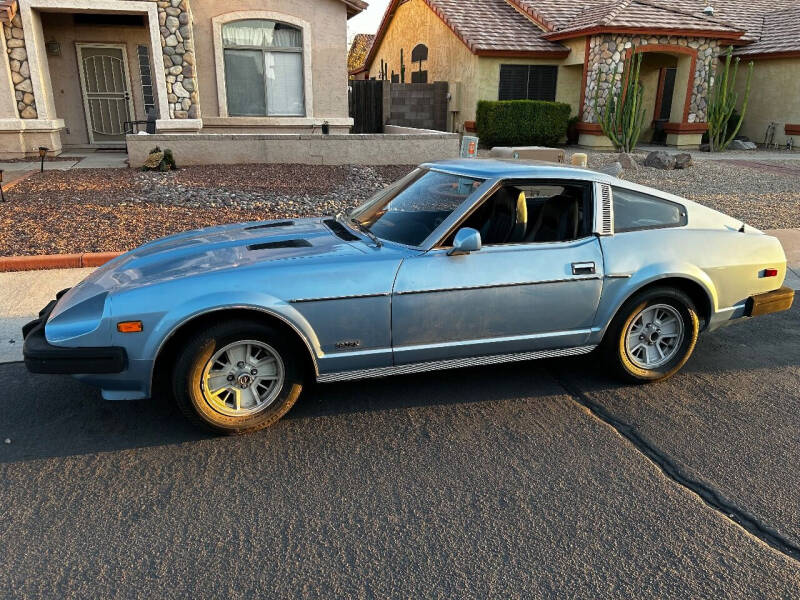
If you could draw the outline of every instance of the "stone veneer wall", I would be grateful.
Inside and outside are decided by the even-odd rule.
[[[199,96],[195,71],[195,60],[191,13],[188,0],[149,0],[157,3],[164,69],[166,74],[169,111],[169,118],[178,119],[200,119]],[[12,77],[15,87],[19,114],[22,119],[37,119],[38,115],[28,63],[23,26],[19,13],[11,23],[3,25]],[[159,115],[163,120],[167,115]]]
[[[599,108],[603,108],[606,104],[612,85],[617,89],[621,87],[626,51],[632,47],[642,48],[645,52],[648,45],[666,45],[686,47],[694,49],[698,52],[688,119],[688,123],[705,122],[707,113],[708,76],[718,52],[718,42],[712,39],[669,36],[637,37],[609,34],[592,37],[590,42],[589,71],[587,78],[584,108],[584,122],[591,123],[596,121],[594,106],[595,96],[598,85],[597,103]]]
[[[167,89],[170,118],[179,119],[200,119],[199,96],[195,71],[195,60],[191,13],[188,0],[157,0],[159,12],[159,20],[164,67],[167,81]]]
[[[3,28],[12,80],[14,85],[18,114],[22,119],[36,119],[38,115],[29,68],[28,57],[26,49],[22,22],[19,14],[16,14],[10,23],[3,23]]]

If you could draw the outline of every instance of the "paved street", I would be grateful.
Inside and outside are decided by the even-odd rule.
[[[645,387],[623,386],[605,376],[592,357],[316,387],[273,429],[240,439],[214,438],[197,434],[162,401],[112,404],[71,379],[29,376],[20,364],[0,365],[3,386],[1,435],[13,444],[0,446],[0,557],[1,597],[435,597],[641,597],[790,598],[800,589],[800,563],[795,551],[800,543],[800,463],[800,305],[790,312],[756,320],[703,337],[686,371],[667,383]],[[712,507],[715,501],[731,508],[725,514]]]

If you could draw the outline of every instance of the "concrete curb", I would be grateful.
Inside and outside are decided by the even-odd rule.
[[[81,254],[47,255],[33,256],[0,257],[0,272],[34,271],[39,270],[66,269],[76,268],[97,267],[101,266],[121,255],[123,253],[83,253]]]

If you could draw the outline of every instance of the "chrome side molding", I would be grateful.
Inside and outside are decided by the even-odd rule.
[[[581,355],[591,353],[597,345],[568,348],[475,357],[398,365],[386,367],[322,374],[318,375],[317,381],[321,383],[330,383],[334,382],[383,377],[432,371],[470,367],[533,360]]]

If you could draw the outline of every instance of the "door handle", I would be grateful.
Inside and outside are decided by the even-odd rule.
[[[572,269],[573,275],[592,275],[596,273],[596,267],[594,262],[582,262],[578,263],[572,263]]]

